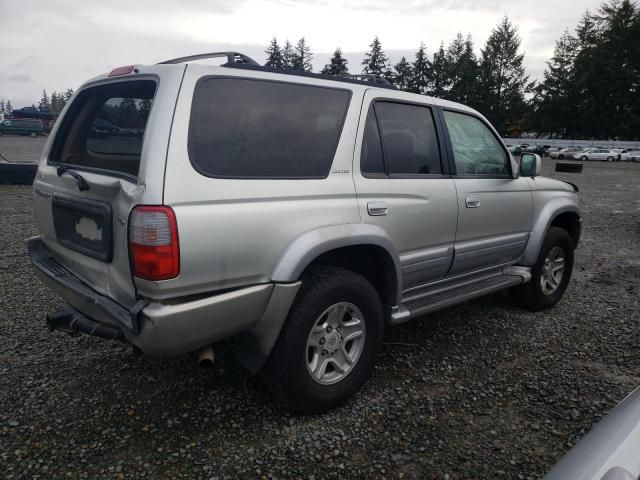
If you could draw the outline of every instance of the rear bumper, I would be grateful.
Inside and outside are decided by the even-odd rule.
[[[216,295],[172,303],[164,303],[148,300],[141,300],[130,310],[94,290],[57,261],[38,236],[28,241],[29,256],[36,274],[44,284],[59,295],[79,312],[95,322],[117,328],[128,341],[150,356],[173,356],[193,351],[227,337],[250,330],[260,321],[271,300],[273,291],[279,286],[270,283],[252,286]]]

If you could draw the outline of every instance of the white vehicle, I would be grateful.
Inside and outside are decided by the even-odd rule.
[[[621,161],[623,161],[630,162],[628,161],[636,162],[640,162],[640,150],[633,150],[631,151],[627,151],[623,153],[621,153]]]
[[[586,150],[582,152],[574,154],[573,159],[585,161],[590,160],[607,161],[611,162],[615,161],[618,157],[618,153],[608,149],[595,148],[595,149]]]

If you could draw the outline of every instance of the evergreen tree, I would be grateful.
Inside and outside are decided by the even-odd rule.
[[[441,98],[445,98],[452,82],[451,75],[451,70],[446,53],[444,48],[444,44],[441,42],[439,49],[433,54],[432,69],[432,84],[430,92],[430,95]]]
[[[362,70],[364,74],[373,74],[381,76],[388,79],[391,77],[390,65],[387,57],[383,51],[379,38],[376,36],[373,41],[369,46],[371,50],[365,54],[365,56],[361,64],[364,68]]]
[[[576,97],[576,86],[574,65],[578,43],[577,39],[565,31],[561,37],[556,43],[553,56],[547,63],[547,67],[544,73],[544,81],[536,87],[536,95],[533,101],[535,112],[532,127],[539,132],[548,133],[552,136],[574,135],[578,132],[574,125],[579,115],[576,106],[580,104],[580,99]]]
[[[527,105],[525,101],[525,93],[531,89],[523,64],[524,54],[519,53],[521,41],[517,29],[505,15],[501,22],[492,32],[481,52],[479,81],[481,109],[500,134],[519,134],[523,126],[522,122],[525,117]]]
[[[640,37],[640,12],[638,7],[629,0],[613,0],[602,5],[598,15],[585,14],[577,28],[578,48],[574,64],[576,87],[580,100],[577,117],[578,123],[575,128],[581,135],[590,138],[636,138],[640,129],[640,81],[640,49],[637,42]]]
[[[400,61],[400,62],[395,65],[391,80],[394,85],[399,89],[404,91],[408,91],[410,83],[412,76],[412,69],[411,64],[407,61],[405,57],[403,56]]]
[[[1,99],[0,102],[0,113],[5,113],[5,104],[4,99]]]
[[[294,52],[293,46],[287,38],[284,47],[282,50],[283,66],[284,69],[289,69],[289,70],[293,69],[295,53]]]
[[[478,69],[477,60],[475,56],[472,40],[470,34],[464,40],[459,32],[447,49],[446,54],[446,62],[448,66],[451,85],[449,90],[445,98],[474,107],[479,105],[477,82]]]
[[[347,65],[348,61],[342,56],[341,48],[337,48],[334,53],[330,60],[330,63],[325,65],[321,72],[322,74],[333,75],[343,75],[348,74],[348,69]]]
[[[428,59],[425,46],[422,42],[419,48],[415,55],[415,59],[411,67],[412,74],[409,83],[409,91],[413,93],[424,94],[428,93],[432,85],[432,67],[431,63]]]
[[[7,114],[11,114],[13,111],[13,107],[10,100],[7,100],[6,104],[5,105],[5,113]]]
[[[37,107],[40,112],[48,112],[51,110],[51,106],[50,102],[49,97],[47,94],[46,90],[43,90],[41,99]]]
[[[152,104],[151,100],[147,98],[140,100],[139,109],[139,114],[142,119],[146,119],[148,116],[150,112]]]
[[[292,68],[293,70],[309,72],[312,70],[312,56],[310,46],[306,42],[305,37],[302,37],[297,43],[293,50],[292,61]]]
[[[285,67],[284,59],[282,50],[278,44],[275,35],[271,40],[270,44],[265,51],[267,55],[267,60],[265,66],[273,68],[281,69]]]
[[[65,104],[68,102],[73,95],[74,94],[74,90],[70,88],[71,89],[67,89],[63,95],[63,97]]]

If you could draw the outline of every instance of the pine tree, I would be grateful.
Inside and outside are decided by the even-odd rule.
[[[70,88],[66,90],[63,96],[65,103],[68,102],[73,95],[74,94],[74,90]]]
[[[382,49],[381,43],[377,35],[369,46],[371,50],[367,52],[361,64],[364,68],[362,70],[364,74],[373,74],[381,76],[388,79],[391,77],[390,65],[387,57]]]
[[[500,134],[519,134],[526,111],[525,93],[531,88],[523,64],[524,54],[519,53],[521,41],[517,29],[505,15],[501,22],[492,32],[481,52],[479,81],[481,108],[482,113],[486,115]]]
[[[553,56],[547,63],[547,67],[544,73],[544,81],[536,87],[536,95],[533,101],[535,108],[532,127],[539,132],[549,133],[553,136],[575,135],[578,131],[575,127],[575,122],[578,118],[576,107],[581,102],[576,96],[576,86],[574,65],[578,43],[577,39],[565,31],[556,43]]]
[[[430,92],[430,95],[441,98],[445,98],[452,82],[451,75],[451,70],[446,53],[444,48],[444,44],[441,42],[439,49],[433,54],[432,69],[432,84]]]
[[[445,97],[450,100],[465,104],[474,107],[479,106],[477,80],[478,66],[474,51],[473,43],[470,34],[464,40],[459,32],[447,49],[446,55],[451,85]]]
[[[5,104],[4,99],[0,99],[0,113],[5,113]]]
[[[426,54],[426,48],[422,42],[419,48],[415,55],[415,59],[412,65],[412,73],[409,84],[409,91],[418,94],[427,94],[432,86],[432,66]]]
[[[312,70],[312,56],[310,46],[306,42],[305,37],[302,37],[297,43],[293,50],[292,63],[292,68],[293,70],[309,72]]]
[[[278,44],[275,35],[271,40],[270,44],[265,51],[267,55],[267,60],[265,66],[273,68],[281,69],[285,67],[284,59],[282,50]]]
[[[321,71],[322,74],[331,75],[343,75],[348,74],[348,69],[347,65],[348,61],[342,56],[341,48],[336,48],[334,53],[330,60],[329,64],[326,64]]]
[[[394,71],[391,80],[394,85],[399,89],[404,91],[408,91],[410,83],[412,76],[412,69],[411,64],[407,61],[405,57],[403,56],[400,61],[394,67]]]
[[[51,110],[51,106],[50,102],[49,97],[47,94],[46,90],[43,90],[41,99],[37,107],[40,112],[48,112]]]
[[[289,69],[289,70],[293,69],[295,53],[294,54],[293,46],[287,38],[284,47],[282,50],[283,66],[284,69]]]
[[[5,113],[7,114],[11,114],[13,111],[13,107],[10,100],[7,100],[6,104],[5,105]]]

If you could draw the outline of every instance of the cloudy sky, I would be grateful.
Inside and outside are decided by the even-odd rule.
[[[374,36],[378,35],[386,52],[394,63],[403,55],[411,58],[422,40],[431,55],[442,39],[447,45],[457,32],[471,33],[478,51],[494,27],[506,13],[519,28],[528,72],[534,78],[539,78],[558,38],[564,29],[573,29],[586,9],[596,10],[601,0],[533,0],[526,2],[507,0],[323,0],[316,2],[309,0],[191,0],[182,4],[169,0],[24,0],[20,1],[0,0],[0,13],[4,41],[0,43],[0,99],[10,99],[15,108],[38,102],[43,87],[49,91],[75,88],[87,79],[121,65],[153,63],[179,56],[212,51],[233,50],[245,53],[261,62],[265,61],[264,48],[274,34],[282,44],[286,38],[294,42],[305,35],[314,53],[314,70],[320,69],[337,46],[341,47],[353,72],[359,72],[363,55]]]

